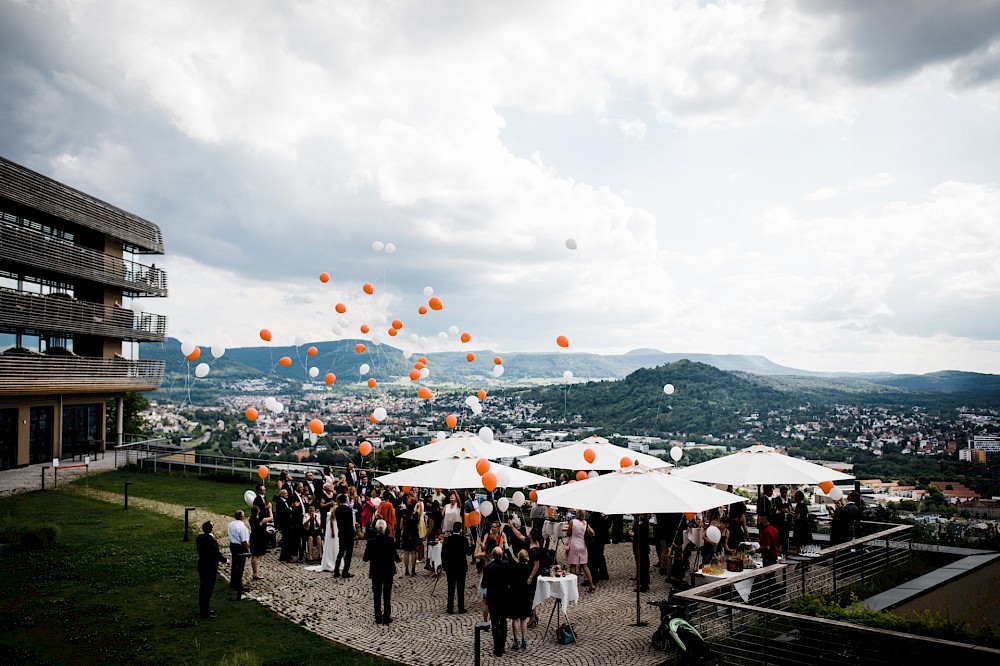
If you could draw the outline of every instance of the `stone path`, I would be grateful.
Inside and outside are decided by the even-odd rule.
[[[277,552],[265,556],[262,572],[266,580],[253,582],[247,595],[292,621],[320,635],[353,648],[417,666],[474,663],[474,625],[481,620],[482,601],[476,590],[478,577],[470,570],[466,599],[469,612],[463,616],[445,614],[447,589],[443,574],[434,591],[434,579],[418,567],[418,577],[397,576],[393,591],[393,625],[374,625],[372,596],[366,563],[362,563],[363,544],[357,544],[352,566],[355,577],[348,579],[336,578],[329,572],[306,571],[304,565],[277,562]],[[629,626],[635,621],[635,597],[631,580],[635,569],[630,544],[617,544],[606,549],[612,581],[603,581],[596,592],[588,594],[581,588],[580,603],[568,608],[579,642],[566,646],[556,644],[551,628],[547,637],[542,635],[554,601],[548,600],[539,607],[539,626],[528,631],[528,652],[508,650],[503,658],[493,657],[490,631],[482,633],[482,663],[489,666],[507,664],[649,665],[662,664],[667,656],[650,648],[650,638],[658,623],[658,612],[645,601],[664,599],[667,591],[663,579],[654,575],[652,592],[643,595],[642,616],[648,627]],[[184,507],[132,496],[129,505],[182,519]],[[191,518],[194,526],[212,518],[222,540],[230,518],[197,509]],[[73,492],[107,502],[120,503],[121,495],[72,485]]]
[[[55,487],[55,474],[51,462],[46,462],[0,472],[0,496],[6,496],[21,492],[32,491],[41,489],[42,469],[45,468],[45,489],[51,489]],[[58,474],[58,482],[60,486],[80,476],[116,469],[116,457],[111,450],[105,453],[93,455],[89,467],[80,466],[84,460],[65,460]]]

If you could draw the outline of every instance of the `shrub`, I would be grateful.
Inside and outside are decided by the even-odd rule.
[[[238,650],[234,652],[226,654],[219,662],[220,666],[258,666],[258,659],[252,652],[244,650]]]
[[[13,547],[25,550],[39,550],[51,547],[56,544],[60,531],[57,525],[48,523],[40,524],[7,524],[0,527],[0,543],[8,544]]]

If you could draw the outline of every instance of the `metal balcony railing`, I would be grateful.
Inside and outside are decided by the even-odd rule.
[[[113,256],[21,226],[5,223],[0,225],[0,260],[20,263],[119,288],[128,296],[167,296],[167,276],[162,270]]]
[[[158,225],[77,190],[53,180],[6,159],[0,157],[0,196],[21,204],[107,235],[123,242],[128,249],[134,252],[164,254],[162,235]]]
[[[168,320],[165,316],[148,313],[135,314],[132,310],[82,301],[56,294],[42,295],[31,294],[0,288],[0,323],[8,326],[31,329],[45,332],[85,334],[130,341],[164,341],[166,334]]]
[[[41,354],[8,352],[0,355],[0,395],[93,393],[156,390],[162,382],[165,363],[161,361],[94,358],[69,356],[49,356]]]

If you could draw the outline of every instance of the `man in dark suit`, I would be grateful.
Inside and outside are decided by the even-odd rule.
[[[334,572],[334,577],[352,578],[353,574],[349,573],[355,542],[355,534],[354,511],[348,504],[346,495],[340,494],[338,498],[338,505],[335,511],[335,518],[337,527],[339,546]],[[343,573],[340,572],[340,565],[343,560]]]
[[[486,600],[489,611],[495,656],[503,656],[508,632],[507,623],[507,615],[510,592],[511,574],[510,561],[503,559],[503,550],[497,546],[492,552],[492,561],[484,568],[481,586],[486,590]]]
[[[261,515],[266,515],[268,508],[268,504],[266,496],[266,488],[263,483],[257,485],[256,493],[257,493],[253,501],[253,505],[259,508]]]
[[[594,580],[609,580],[609,576],[605,552],[605,547],[609,540],[609,524],[606,516],[599,512],[590,512],[587,517],[587,523],[594,531],[594,536],[589,541],[585,539],[588,553],[588,559]]]
[[[196,550],[198,554],[198,561],[197,568],[200,580],[199,593],[199,606],[200,616],[205,619],[217,617],[216,613],[210,610],[209,605],[217,580],[217,564],[229,562],[222,553],[217,541],[212,533],[214,526],[212,521],[206,521],[202,526],[203,533],[196,537]]]
[[[300,482],[295,485],[293,493],[289,495],[289,505],[291,509],[291,529],[293,536],[293,541],[296,547],[296,552],[299,562],[304,561],[306,535],[303,526],[303,520],[305,516],[307,503],[304,493],[304,485]]]
[[[295,555],[298,547],[294,531],[292,529],[292,511],[288,497],[288,493],[285,489],[281,489],[276,503],[275,514],[275,528],[282,534],[282,543],[279,557],[279,561],[286,562],[290,562]]]
[[[379,519],[375,524],[376,535],[368,540],[362,561],[369,562],[369,576],[372,585],[374,604],[375,624],[388,624],[392,623],[391,608],[391,599],[393,580],[396,573],[396,563],[401,561],[393,538],[387,534],[387,525],[385,520]]]
[[[373,487],[369,480],[366,472],[362,470],[357,486],[358,493],[361,498],[366,498]]]
[[[465,589],[468,566],[468,557],[473,551],[472,545],[462,534],[462,523],[456,523],[453,527],[453,532],[444,539],[442,543],[441,559],[442,567],[446,573],[448,590],[447,613],[451,615],[454,611],[454,600],[457,592],[459,613],[465,613]]]
[[[348,463],[347,467],[346,478],[347,482],[349,486],[358,487],[360,480],[360,476],[353,463]]]

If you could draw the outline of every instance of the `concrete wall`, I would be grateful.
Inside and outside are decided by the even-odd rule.
[[[953,622],[965,622],[967,627],[974,628],[988,624],[1000,628],[1000,559],[990,563],[892,608],[891,612],[900,613],[911,611],[921,612],[929,609],[940,614]]]

